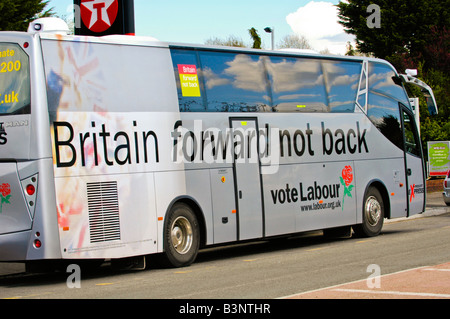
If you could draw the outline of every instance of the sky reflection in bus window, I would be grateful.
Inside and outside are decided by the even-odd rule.
[[[214,51],[172,50],[172,55],[176,77],[180,107],[180,111],[197,112],[205,111],[212,112],[354,112],[355,103],[361,69],[361,61],[350,61],[330,60],[299,57],[271,56],[262,56],[254,54]],[[184,78],[179,66],[188,66],[197,68],[188,76]],[[199,86],[199,91],[193,93],[185,90],[188,85]],[[185,80],[190,78],[195,80]]]
[[[353,112],[361,68],[361,63],[357,62],[333,61],[329,61],[317,59],[303,58],[270,57],[270,62],[267,66],[273,92],[273,101],[274,109],[279,112]]]
[[[237,53],[204,51],[200,53],[200,57],[207,101],[207,110],[213,112],[259,112],[270,111],[267,83],[264,70],[264,61],[265,57],[261,56]]]
[[[176,75],[177,73],[176,79],[178,96],[180,111],[185,112],[202,112],[206,111],[206,106],[203,99],[203,84],[200,77],[201,72],[198,63],[197,54],[195,51],[185,50],[171,50],[172,57],[174,65],[174,71]],[[178,65],[187,65],[196,67],[197,73],[198,84],[200,88],[200,97],[196,94],[183,94],[181,87],[182,83],[181,82]]]
[[[273,94],[273,107],[276,112],[328,112],[328,106],[325,89],[324,78],[320,61],[311,59],[303,59],[271,56],[267,68],[268,72]]]
[[[385,95],[395,99],[399,102],[409,106],[408,98],[402,86],[395,84],[393,79],[396,75],[393,69],[389,65],[380,63],[375,63],[371,62],[369,65],[369,89],[373,92]]]
[[[380,63],[371,63],[369,65],[369,97],[367,114],[370,119],[381,132],[399,148],[403,148],[403,135],[401,129],[401,122],[400,117],[399,102],[409,106],[403,87],[394,83],[393,79],[395,72],[388,65]]]
[[[326,77],[325,81],[327,89],[330,112],[353,112],[355,107],[355,101],[361,72],[362,64],[361,62],[333,61],[325,61],[321,63]]]

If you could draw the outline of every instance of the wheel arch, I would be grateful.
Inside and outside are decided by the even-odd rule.
[[[176,198],[171,202],[166,211],[166,215],[167,217],[172,208],[176,203],[183,203],[189,206],[193,211],[196,217],[199,224],[200,234],[200,249],[206,245],[207,239],[206,223],[203,211],[200,206],[198,202],[193,198],[189,196],[181,196]],[[164,229],[166,229],[168,219],[165,217],[164,225]],[[162,248],[165,250],[165,247]]]
[[[384,217],[390,219],[391,217],[391,207],[389,195],[386,185],[380,180],[378,179],[374,179],[367,183],[364,193],[363,200],[365,198],[368,191],[370,187],[374,187],[379,191],[383,201],[384,209]]]

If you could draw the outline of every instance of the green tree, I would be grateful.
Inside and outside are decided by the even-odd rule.
[[[418,69],[419,78],[426,82],[433,90],[437,103],[439,112],[439,116],[430,116],[427,110],[426,101],[419,89],[413,86],[406,86],[410,96],[416,96],[420,98],[421,135],[424,149],[428,141],[445,140],[450,140],[450,31],[450,12],[448,8],[448,1],[432,0],[400,0],[396,1],[382,0],[348,0],[338,4],[339,18],[346,32],[356,36],[357,51],[368,54],[372,54],[376,57],[385,59],[392,63],[401,74],[408,68]],[[381,24],[379,28],[370,28],[367,21],[373,12],[367,12],[367,8],[372,2],[377,4],[380,8],[380,14]]]
[[[0,0],[0,31],[26,31],[30,22],[35,19],[41,17],[46,17],[54,15],[52,8],[45,10],[46,7],[49,1],[37,0]]]
[[[450,25],[450,12],[448,9],[448,2],[437,0],[399,0],[395,1],[385,0],[349,0],[346,2],[341,2],[337,5],[338,11],[339,23],[343,25],[346,32],[356,36],[357,49],[363,53],[372,53],[377,57],[386,59],[395,54],[409,53],[412,56],[420,55],[423,51],[429,40],[429,36],[431,28],[436,28],[440,30]],[[381,23],[379,28],[370,28],[367,23],[371,12],[367,12],[367,8],[371,3],[376,3],[381,9],[380,13]]]
[[[253,41],[253,45],[252,48],[259,49],[261,49],[261,38],[258,33],[256,29],[253,26],[252,28],[248,30]]]

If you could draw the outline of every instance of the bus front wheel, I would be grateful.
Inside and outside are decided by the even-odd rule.
[[[185,203],[175,203],[169,213],[166,221],[164,233],[164,257],[166,266],[181,267],[188,266],[193,263],[199,250],[200,236],[199,224],[196,216],[192,209]]]
[[[356,234],[357,235],[363,237],[371,237],[379,235],[383,226],[384,218],[384,206],[383,199],[378,189],[374,187],[370,187],[367,192],[364,198],[363,207],[363,213],[362,224],[355,225],[353,228]]]

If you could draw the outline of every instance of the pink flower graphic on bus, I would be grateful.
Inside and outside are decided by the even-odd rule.
[[[342,176],[340,177],[340,181],[341,183],[344,187],[344,193],[342,203],[342,210],[344,207],[344,201],[346,196],[352,198],[352,196],[351,192],[354,186],[350,184],[353,182],[353,172],[352,168],[349,164],[347,167],[346,165],[342,171]]]
[[[1,199],[0,204],[0,213],[2,213],[3,202],[4,203],[10,204],[10,200],[11,194],[10,184],[6,183],[4,183],[0,185],[0,195]]]

